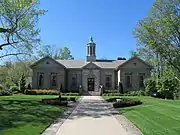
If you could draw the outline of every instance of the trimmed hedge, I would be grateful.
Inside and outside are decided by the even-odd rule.
[[[60,100],[59,98],[55,98],[53,99],[42,99],[41,103],[51,105],[65,106],[69,105],[68,104],[68,101],[66,100]]]
[[[113,103],[113,107],[116,108],[120,108],[127,107],[134,106],[142,104],[143,103],[139,100],[127,99],[123,99],[117,102]]]
[[[31,95],[59,95],[59,92],[56,90],[46,90],[40,89],[38,90],[26,90],[25,89],[24,94]],[[61,93],[61,96],[79,96],[79,93]]]
[[[123,96],[123,94],[119,93],[104,93],[103,96]]]
[[[121,94],[122,93],[104,93],[103,96],[147,96],[150,94],[146,91],[142,90],[138,90],[136,91],[129,91],[125,93]]]
[[[62,96],[79,96],[79,93],[61,93]]]
[[[69,97],[68,100],[74,102],[76,102],[76,98],[74,97]]]
[[[24,94],[31,95],[58,95],[58,91],[56,90],[44,90],[38,89],[40,90],[26,90],[25,89]]]
[[[119,90],[104,90],[103,93],[119,93]]]
[[[143,103],[139,100],[126,98],[120,98],[115,97],[111,98],[105,100],[108,102],[112,102],[113,103],[113,107],[116,108],[126,107],[138,105],[142,104]]]

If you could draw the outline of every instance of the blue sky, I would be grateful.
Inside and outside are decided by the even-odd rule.
[[[85,59],[86,53],[86,44],[88,41],[90,36],[94,36],[93,37],[97,45],[96,48],[96,54],[98,58],[105,57],[109,59],[115,59],[119,56],[128,58],[130,55],[130,51],[136,49],[136,40],[133,36],[132,32],[139,20],[144,18],[148,13],[151,7],[154,0],[51,0],[41,0],[40,8],[48,10],[47,14],[40,18],[39,28],[41,29],[41,35],[42,43],[45,44],[57,45],[58,47],[62,47],[67,46],[71,51],[73,56],[77,59]]]

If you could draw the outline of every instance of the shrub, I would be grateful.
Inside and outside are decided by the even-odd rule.
[[[141,90],[139,90],[138,92],[137,90],[138,96],[145,96],[146,95],[145,91]]]
[[[25,90],[24,93],[30,95],[59,95],[59,92],[56,90],[51,90],[39,89],[35,89],[33,90]],[[61,96],[79,96],[79,93],[61,93]]]
[[[3,84],[2,86],[0,83],[0,91],[4,90]]]
[[[132,106],[139,105],[143,103],[139,100],[129,99],[121,99],[123,100],[119,100],[118,102],[113,103],[113,107],[115,108],[119,108]]]
[[[23,73],[20,80],[19,85],[21,92],[24,93],[24,92],[26,88],[25,89],[26,85],[25,87],[26,83],[25,77],[24,73]]]
[[[123,94],[125,96],[146,96],[146,94],[147,96],[146,91],[142,90],[138,90],[136,91],[129,91]]]
[[[10,89],[13,93],[14,92],[19,91],[19,87],[17,86],[11,86]]]
[[[156,81],[154,78],[147,78],[149,79],[145,79],[144,82],[145,89],[146,93],[153,93],[157,92]]]
[[[63,106],[67,106],[68,105],[68,101],[66,100],[61,100],[58,98],[54,98],[56,99],[42,99],[41,103],[51,105],[56,105]]]
[[[61,93],[62,96],[79,96],[79,93]]]
[[[41,89],[37,90],[25,90],[24,93],[28,95],[58,95],[58,91],[56,90],[44,90]]]
[[[10,96],[12,93],[10,91],[6,91],[2,90],[4,91],[0,91],[0,96]]]
[[[119,99],[120,99],[122,98],[112,97],[114,98],[110,98],[105,101],[110,102],[116,102],[118,98]]]
[[[76,98],[74,97],[69,97],[69,101],[76,102]]]
[[[119,89],[119,93],[123,94],[124,93],[123,90],[123,86],[121,82],[119,82],[118,89]]]
[[[61,97],[60,100],[63,101],[67,101],[69,99],[66,97]]]
[[[104,90],[104,93],[119,93],[119,90]]]

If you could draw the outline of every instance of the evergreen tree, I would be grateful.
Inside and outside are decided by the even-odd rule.
[[[23,73],[20,80],[19,87],[20,91],[23,93],[24,93],[26,82],[24,73]]]

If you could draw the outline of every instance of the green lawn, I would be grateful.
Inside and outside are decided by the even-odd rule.
[[[14,96],[0,97],[0,135],[40,135],[42,131],[48,127],[57,117],[58,116],[68,109],[68,107],[59,107],[57,106],[43,105],[38,102],[43,98],[51,98],[56,97],[58,96],[42,95],[38,96],[24,95],[12,95]]]
[[[119,109],[122,114],[136,125],[144,134],[145,135],[180,135],[180,101],[166,100],[153,98],[151,97],[134,97],[143,101],[143,104],[138,106],[130,107]]]

